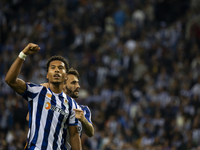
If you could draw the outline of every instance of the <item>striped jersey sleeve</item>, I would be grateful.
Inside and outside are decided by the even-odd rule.
[[[80,105],[80,106],[84,113],[85,117],[88,121],[89,122],[92,124],[91,117],[91,112],[88,106],[84,105]]]
[[[26,89],[24,93],[20,95],[25,99],[25,100],[30,101],[34,99],[41,91],[43,87],[43,86],[32,83],[26,83]]]

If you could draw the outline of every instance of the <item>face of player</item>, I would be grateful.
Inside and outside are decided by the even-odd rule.
[[[69,96],[73,98],[78,98],[79,91],[80,87],[78,78],[74,75],[70,74],[68,74],[66,84],[64,86],[64,92]]]
[[[50,62],[49,69],[48,67],[47,79],[48,79],[50,83],[59,84],[64,82],[65,79],[66,81],[67,76],[66,72],[65,65],[62,61],[57,60],[53,60],[55,61]]]

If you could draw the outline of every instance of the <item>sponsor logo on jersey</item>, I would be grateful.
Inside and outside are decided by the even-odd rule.
[[[45,103],[45,108],[48,109],[52,108],[51,107],[51,104],[48,102]]]
[[[58,107],[54,105],[52,105],[48,102],[46,102],[45,105],[45,109],[48,109],[46,110],[50,109],[54,111],[58,112],[65,116],[66,116],[69,114],[63,110],[63,109]]]

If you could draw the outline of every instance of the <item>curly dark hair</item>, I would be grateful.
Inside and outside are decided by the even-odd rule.
[[[47,62],[46,65],[46,70],[48,73],[48,69],[51,62],[55,60],[58,60],[64,63],[65,64],[66,74],[69,70],[69,65],[67,61],[64,57],[57,55],[50,57]]]

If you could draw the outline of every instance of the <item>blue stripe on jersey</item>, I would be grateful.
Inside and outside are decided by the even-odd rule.
[[[72,103],[71,99],[70,101],[71,98],[67,95],[66,95],[68,100],[69,106],[69,115],[68,115],[66,123],[69,122],[69,116],[71,116]],[[66,124],[65,123],[65,125],[66,125]],[[68,124],[67,123],[67,125],[68,125]]]
[[[81,108],[85,113],[85,117],[88,121],[88,122],[92,123],[90,119],[91,119],[91,114],[90,110],[87,106],[81,105],[79,105]]]
[[[37,95],[39,93],[32,93],[28,91],[27,90],[26,94],[24,94],[22,95],[24,99],[28,100],[28,97],[32,99],[34,99]]]
[[[66,134],[67,130],[65,128],[64,130],[63,134],[64,133],[62,137],[64,137],[62,139],[62,143],[64,143],[64,141],[66,138]],[[66,144],[62,144],[60,147],[61,150],[68,150],[65,145]]]
[[[61,95],[62,93],[58,96],[60,98],[58,99],[62,102],[61,105],[63,110],[66,110],[66,106],[64,105],[65,101],[64,103],[64,97]]]
[[[54,135],[53,148],[53,149],[57,149],[58,145],[57,143],[59,132],[61,127],[61,123],[59,121],[56,127],[56,129]],[[63,115],[59,115],[58,121],[59,120],[63,120],[64,116]]]
[[[62,123],[59,121],[58,121],[54,135],[53,148],[53,149],[57,149],[58,146],[57,143],[59,133]],[[58,96],[59,98],[62,102],[61,105],[63,110],[67,109],[66,108],[63,103],[64,103],[64,97],[61,95],[62,93]],[[64,116],[60,114],[58,120],[63,120],[64,118]]]
[[[65,127],[63,130],[62,140],[64,140],[64,145],[66,143],[67,131],[67,129]]]
[[[28,150],[34,150],[35,148],[35,144],[33,147],[31,144],[32,148],[31,146]]]
[[[29,101],[28,103],[29,111],[29,128],[31,128],[32,121],[32,117],[33,105],[33,101]]]
[[[48,120],[50,121],[46,121],[44,132],[44,136],[42,144],[42,149],[47,149],[48,141],[49,134],[50,132],[49,133],[51,126],[52,120],[54,112],[53,110],[52,112],[51,108],[48,112],[47,119]],[[52,95],[51,100],[50,102],[52,103],[50,104],[56,106],[56,102],[54,100],[56,99],[54,95]]]
[[[72,101],[71,97],[70,97],[67,95],[66,95],[68,100],[69,106],[69,111],[71,111],[72,107]]]
[[[28,97],[32,99],[36,97],[38,93],[32,93],[28,91],[27,90],[28,83],[26,83],[26,89],[24,93],[23,94],[19,94],[25,99],[28,100]],[[30,87],[36,86],[40,86],[39,85],[33,84],[29,84]]]
[[[31,140],[31,144],[35,145],[37,141],[39,129],[40,125],[41,115],[44,103],[44,99],[45,99],[44,95],[46,95],[47,91],[48,90],[44,87],[43,87],[40,94],[38,99],[38,103],[36,115],[36,128],[34,136],[32,142]]]
[[[31,129],[32,121],[32,115],[33,105],[33,101],[29,101],[28,103],[29,111],[29,129]],[[29,136],[27,140],[27,144],[29,144],[29,141],[31,136],[31,132],[30,131]]]

